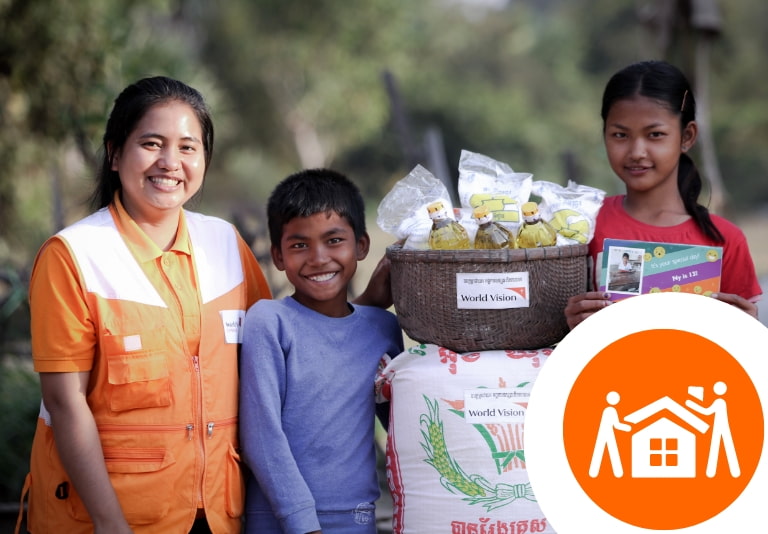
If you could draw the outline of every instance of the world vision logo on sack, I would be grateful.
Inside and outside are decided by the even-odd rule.
[[[764,499],[767,486],[765,468],[759,463],[766,445],[764,405],[766,396],[768,329],[742,311],[707,297],[684,294],[657,294],[634,297],[612,305],[575,328],[553,352],[532,390],[526,425],[526,453],[531,486],[543,511],[559,534],[590,532],[628,533],[649,531],[736,532],[741,524],[747,529]]]
[[[425,461],[433,467],[441,477],[441,482],[450,492],[464,494],[463,500],[472,505],[480,505],[491,511],[510,504],[519,499],[535,500],[530,490],[530,483],[515,484],[499,483],[493,484],[479,474],[467,474],[452,456],[446,443],[443,423],[440,418],[438,401],[424,396],[428,411],[421,416],[423,442],[421,444],[426,454]],[[515,466],[509,463],[513,460],[524,461],[523,451],[520,447],[504,455],[506,460],[502,463],[496,461],[496,467],[499,474]],[[495,453],[496,445],[491,434],[482,428],[481,433]],[[464,416],[463,412],[456,410],[449,410],[460,416]],[[496,460],[493,454],[489,454],[490,460]]]
[[[479,508],[477,522],[455,519],[450,520],[451,532],[468,534],[474,532],[521,534],[550,532],[546,518],[540,516],[539,508],[520,503],[536,503],[535,498],[525,475],[525,459],[522,447],[523,422],[508,424],[473,424],[489,447],[487,466],[495,465],[495,481],[493,482],[481,474],[466,471],[461,465],[467,465],[453,453],[445,435],[445,426],[440,414],[440,402],[423,395],[427,410],[420,418],[422,439],[420,444],[425,453],[424,461],[435,469],[435,474],[443,488],[472,507]],[[441,400],[450,407],[447,411],[463,419],[467,418],[469,410],[463,400]],[[505,392],[512,394],[513,390],[500,380],[501,389],[490,390],[483,388],[470,390],[479,393],[490,391],[497,395]],[[485,455],[478,449],[474,449],[472,454],[476,460]],[[521,383],[515,389],[525,390],[528,383]],[[484,469],[483,473],[490,474],[490,469]],[[464,453],[468,452],[466,447],[460,447]],[[517,476],[512,475],[512,471],[518,471]],[[478,466],[483,462],[471,462]],[[518,405],[524,408],[526,402]],[[490,412],[487,417],[495,417]]]

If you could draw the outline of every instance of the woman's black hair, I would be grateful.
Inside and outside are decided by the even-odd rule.
[[[348,221],[354,232],[355,238],[358,239],[366,233],[365,210],[364,200],[358,187],[344,175],[334,170],[320,168],[300,171],[289,176],[280,182],[275,188],[268,199],[267,206],[268,226],[272,247],[280,247],[284,225],[297,217],[306,217],[319,213],[335,213]]]
[[[662,104],[672,112],[680,116],[681,129],[685,128],[690,122],[695,120],[696,104],[691,86],[684,74],[676,67],[666,62],[653,60],[631,64],[613,75],[606,86],[603,96],[601,114],[604,126],[610,109],[616,101],[630,99],[638,95],[652,99]],[[686,210],[706,236],[719,243],[724,242],[724,238],[712,220],[707,208],[699,203],[698,199],[702,188],[702,180],[692,159],[685,153],[681,153],[678,171],[678,189]]]
[[[192,108],[200,123],[202,132],[205,163],[205,171],[208,169],[213,153],[214,131],[211,115],[202,95],[195,89],[178,80],[161,76],[142,79],[126,87],[116,99],[105,128],[102,149],[102,163],[97,175],[97,186],[91,198],[91,207],[98,209],[108,206],[113,200],[115,192],[122,188],[118,173],[112,169],[113,157],[121,151],[127,139],[138,123],[153,106],[175,101],[187,104]]]

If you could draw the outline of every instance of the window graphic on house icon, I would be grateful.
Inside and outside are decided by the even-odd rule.
[[[632,478],[694,478],[696,474],[696,432],[703,434],[708,430],[709,425],[669,397],[666,396],[626,416],[625,420],[631,424],[637,424],[666,410],[676,417],[683,425],[667,417],[662,417],[641,430],[632,435]]]
[[[612,405],[604,411],[594,448],[589,476],[594,478],[598,476],[605,450],[609,452],[608,457],[614,476],[621,477],[623,472],[613,430],[628,431],[628,425],[635,427],[648,420],[654,421],[631,434],[631,478],[697,478],[696,462],[697,440],[706,438],[709,432],[710,445],[705,476],[711,478],[716,475],[720,450],[723,447],[731,476],[735,478],[740,476],[739,464],[728,422],[726,401],[722,397],[727,389],[725,382],[717,382],[712,390],[717,397],[708,407],[700,404],[704,397],[703,388],[696,386],[688,387],[688,393],[693,399],[687,399],[684,406],[668,396],[664,396],[625,416],[623,425],[616,417],[615,403],[610,402],[618,398],[618,393],[612,392],[614,398],[607,401]],[[714,416],[711,425],[697,414]],[[610,435],[606,437],[606,429],[610,430]]]

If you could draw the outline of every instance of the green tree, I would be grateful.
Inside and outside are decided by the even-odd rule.
[[[177,27],[183,25],[183,12],[172,9],[175,4],[169,0],[144,0],[128,3],[114,1],[88,0],[67,3],[54,0],[7,0],[0,3],[0,116],[3,126],[0,130],[0,258],[10,258],[9,248],[24,249],[23,243],[37,245],[49,234],[82,213],[82,206],[91,188],[89,181],[95,168],[100,134],[112,101],[120,89],[135,78],[154,73],[190,76],[193,60],[178,61],[184,40]],[[166,36],[162,43],[154,42],[152,36],[160,31]],[[16,260],[29,261],[28,254]]]
[[[252,197],[264,198],[276,181],[286,174],[300,167],[335,165],[367,140],[381,136],[388,119],[388,107],[381,79],[381,70],[398,61],[400,42],[393,32],[407,22],[406,17],[421,10],[420,3],[410,5],[382,0],[352,3],[329,0],[310,2],[266,0],[261,2],[233,2],[209,5],[201,14],[200,32],[204,36],[203,57],[223,92],[219,110],[226,116],[221,136],[227,139],[217,147],[219,154],[214,164],[215,176],[225,175],[252,193]]]

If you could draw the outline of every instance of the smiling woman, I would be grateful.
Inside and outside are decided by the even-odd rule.
[[[203,97],[193,88],[167,77],[145,78],[126,88],[116,100],[104,134],[104,154],[93,203],[98,210],[49,239],[38,254],[30,282],[32,350],[35,370],[39,372],[43,399],[31,456],[28,526],[31,532],[239,532],[243,503],[242,482],[237,453],[238,381],[237,357],[244,311],[257,300],[271,297],[267,283],[250,249],[230,223],[182,209],[184,205],[201,187],[213,148],[213,126]]]
[[[121,197],[125,210],[159,247],[166,250],[175,237],[178,221],[178,211],[202,186],[205,169],[205,151],[203,147],[201,126],[190,106],[184,102],[173,101],[166,104],[153,106],[138,123],[124,145],[112,155],[112,169],[121,176]]]

